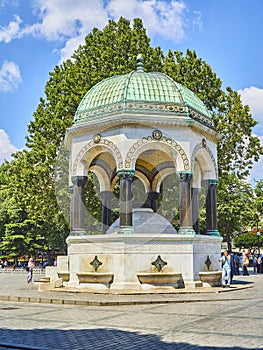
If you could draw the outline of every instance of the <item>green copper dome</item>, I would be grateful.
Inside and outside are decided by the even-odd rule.
[[[139,114],[148,115],[153,115],[160,114],[177,116],[195,119],[208,126],[214,128],[211,116],[203,103],[191,90],[176,82],[168,76],[159,72],[144,72],[141,58],[139,57],[137,62],[137,69],[127,74],[115,76],[103,80],[91,88],[86,94],[80,103],[75,115],[74,124],[85,123],[106,117],[118,115],[136,115],[137,119]]]

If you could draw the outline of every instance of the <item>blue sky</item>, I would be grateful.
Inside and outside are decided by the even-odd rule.
[[[263,139],[263,47],[262,43],[263,31],[262,19],[263,7],[263,0],[124,0],[26,0],[0,0],[0,148],[0,162],[10,158],[11,153],[24,147],[28,124],[32,119],[40,98],[44,96],[44,86],[55,66],[70,57],[79,44],[83,43],[86,35],[95,27],[103,29],[109,19],[118,20],[120,16],[130,19],[141,17],[154,46],[160,45],[164,51],[177,49],[184,52],[188,48],[196,51],[198,56],[205,60],[222,80],[224,88],[230,86],[241,94],[243,102],[249,105],[253,116],[260,124],[252,131]],[[253,169],[250,180],[262,178],[263,159]]]

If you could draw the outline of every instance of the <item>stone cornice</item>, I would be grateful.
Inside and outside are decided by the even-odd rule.
[[[184,128],[191,128],[198,133],[215,142],[219,141],[221,137],[215,130],[215,129],[190,118],[185,116],[180,116],[172,114],[156,114],[154,115],[134,113],[132,114],[122,114],[111,116],[105,116],[99,119],[87,122],[75,124],[72,127],[68,128],[65,138],[65,144],[68,149],[71,143],[72,137],[77,137],[89,134],[101,132],[110,129],[127,126],[155,128],[173,128],[177,127]]]
[[[192,107],[188,107],[182,103],[173,103],[155,102],[143,101],[145,102],[132,101],[128,101],[125,105],[123,102],[115,103],[105,106],[89,110],[85,110],[77,111],[75,117],[75,124],[86,122],[91,122],[98,119],[103,118],[106,116],[112,116],[120,114],[124,114],[143,113],[149,115],[150,112],[151,115],[159,114],[160,112],[165,116],[166,114],[179,116],[180,117],[188,117],[208,126],[209,127],[214,128],[214,124],[211,118],[201,113]]]

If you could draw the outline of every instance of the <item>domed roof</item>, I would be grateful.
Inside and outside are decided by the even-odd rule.
[[[93,86],[85,95],[79,105],[75,115],[74,122],[76,124],[97,120],[107,116],[125,114],[125,115],[140,114],[161,114],[192,118],[210,127],[214,128],[211,116],[204,104],[191,90],[176,82],[171,78],[165,74],[160,72],[144,72],[142,59],[139,54],[137,61],[137,69],[127,74],[113,76],[102,81]]]

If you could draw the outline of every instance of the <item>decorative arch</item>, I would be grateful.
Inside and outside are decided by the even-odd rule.
[[[111,185],[109,177],[107,173],[103,168],[96,166],[92,166],[88,169],[91,171],[96,175],[99,182],[100,190],[100,192],[105,191],[111,191]]]
[[[134,176],[138,178],[143,184],[145,189],[145,193],[149,192],[151,190],[151,186],[149,180],[146,175],[141,172],[140,172],[136,170],[135,171]]]
[[[110,150],[109,151],[113,156],[116,162],[118,168],[123,168],[123,159],[121,153],[118,148],[113,142],[106,139],[100,139],[99,143],[92,140],[87,143],[79,152],[75,159],[72,170],[72,175],[76,175],[79,171],[80,173],[83,171],[84,161],[85,155],[89,152],[94,148],[94,149],[99,146],[100,147],[106,149]]]
[[[191,162],[191,170],[194,171],[194,168],[195,160],[198,156],[199,155],[204,161],[204,167],[203,169],[201,164],[201,170],[205,170],[208,175],[208,178],[213,179],[217,179],[218,177],[218,170],[216,161],[214,156],[212,152],[208,146],[203,142],[196,145],[192,153]]]
[[[164,137],[162,137],[158,140],[154,139],[150,136],[146,136],[136,142],[132,145],[128,151],[124,162],[125,166],[125,168],[135,168],[136,159],[141,152],[143,148],[147,148],[145,146],[149,144],[157,144],[159,143],[167,145],[173,149],[179,156],[178,162],[179,168],[183,169],[181,170],[189,171],[190,169],[189,161],[187,156],[185,152],[181,146],[175,141],[170,138]]]
[[[164,169],[156,175],[153,181],[152,186],[152,190],[158,193],[160,193],[160,188],[161,184],[166,177],[171,174],[175,174],[174,169],[168,168],[166,169]]]

